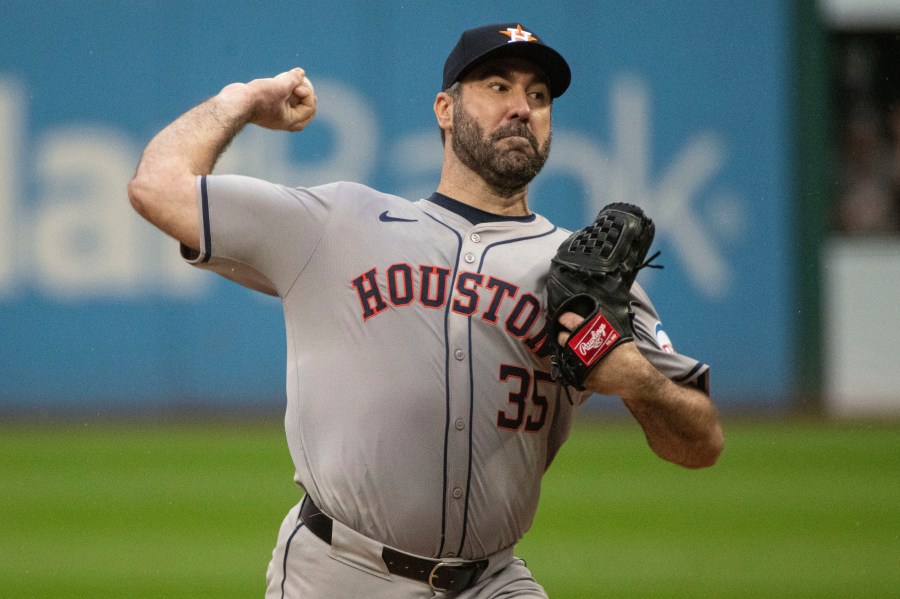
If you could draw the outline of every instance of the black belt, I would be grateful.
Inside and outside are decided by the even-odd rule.
[[[428,584],[433,590],[459,592],[473,586],[487,567],[489,560],[480,560],[461,564],[419,557],[404,553],[385,546],[382,550],[382,558],[390,573]],[[301,505],[300,517],[305,526],[319,538],[330,545],[332,538],[333,520],[319,509],[307,494]]]

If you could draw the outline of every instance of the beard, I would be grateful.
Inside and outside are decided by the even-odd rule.
[[[543,144],[539,144],[536,138],[524,123],[517,121],[503,125],[486,138],[483,129],[458,101],[454,107],[454,125],[452,138],[452,149],[461,162],[478,175],[500,196],[509,197],[522,191],[542,169],[549,155],[552,132]],[[521,149],[501,150],[496,147],[496,143],[507,137],[517,137],[524,138],[530,146],[531,152],[527,152]]]

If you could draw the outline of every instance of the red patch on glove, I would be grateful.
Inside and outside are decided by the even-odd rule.
[[[613,328],[603,314],[597,313],[590,322],[574,335],[568,339],[567,345],[585,366],[591,366],[605,354],[620,337],[619,333]]]

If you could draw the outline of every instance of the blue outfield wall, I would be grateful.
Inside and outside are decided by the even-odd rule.
[[[438,180],[441,152],[432,106],[445,56],[463,28],[491,22],[520,20],[565,54],[573,69],[573,86],[554,106],[554,146],[549,164],[531,187],[531,206],[566,228],[581,228],[609,201],[640,203],[656,221],[664,270],[640,274],[677,349],[713,364],[714,393],[723,406],[782,407],[795,390],[792,278],[790,107],[790,17],[787,4],[775,1],[621,2],[590,0],[561,3],[460,1],[439,6],[407,2],[183,2],[78,2],[6,0],[0,6],[0,400],[10,409],[77,410],[108,405],[158,407],[186,400],[217,405],[273,405],[284,400],[284,332],[279,303],[182,264],[175,244],[144,222],[128,207],[125,188],[143,147],[162,126],[229,83],[305,67],[320,97],[318,119],[301,135],[246,129],[222,158],[216,172],[241,172],[296,186],[350,179],[414,199],[431,194]]]

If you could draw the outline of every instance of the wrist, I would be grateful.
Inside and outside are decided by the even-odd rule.
[[[219,114],[225,119],[232,122],[237,122],[241,124],[245,124],[250,121],[255,108],[253,96],[247,83],[232,83],[223,88],[212,100]]]
[[[669,383],[668,379],[647,361],[637,348],[634,342],[627,342],[615,348],[593,369],[585,383],[586,387],[594,392],[624,398],[635,398],[645,401],[651,401],[662,394],[665,385]]]

